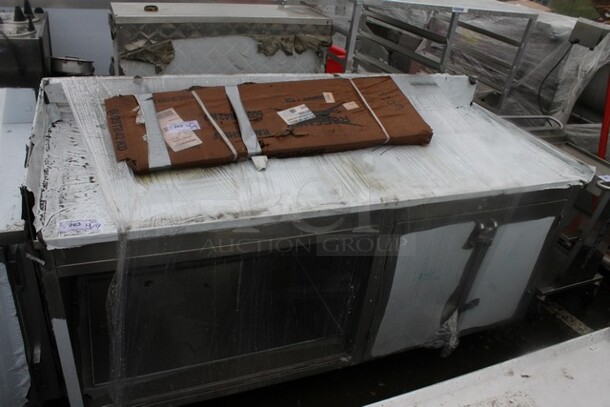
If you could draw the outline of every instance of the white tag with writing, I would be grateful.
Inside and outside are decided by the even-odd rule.
[[[162,131],[164,140],[175,153],[201,144],[203,143],[193,131],[199,129],[199,124],[195,121],[184,122],[172,107],[171,108],[157,113],[160,127]]]
[[[351,102],[350,102],[343,104],[343,106],[346,110],[350,110],[357,109],[359,107],[357,103],[353,101]]]
[[[304,104],[295,107],[278,112],[277,112],[280,117],[289,125],[293,125],[301,122],[315,118],[315,116],[308,107]]]
[[[453,7],[452,10],[453,13],[468,13],[468,8],[460,7]]]
[[[168,126],[168,132],[173,133],[178,133],[190,130],[192,131],[196,130],[200,130],[200,128],[199,124],[196,120],[192,120],[194,121],[191,121],[171,123]]]
[[[65,235],[77,234],[83,232],[96,232],[101,229],[102,225],[98,220],[92,219],[87,219],[85,220],[61,220],[59,223],[59,228],[60,234]]]
[[[330,92],[323,92],[323,96],[324,98],[326,103],[335,103],[335,99],[333,94]]]

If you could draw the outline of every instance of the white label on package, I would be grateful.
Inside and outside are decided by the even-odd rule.
[[[343,104],[343,106],[346,110],[350,110],[357,109],[359,107],[357,103],[353,101],[351,102],[350,102]]]
[[[460,7],[453,7],[452,10],[453,13],[468,13],[468,8]]]
[[[173,133],[178,133],[191,130],[192,131],[196,130],[200,130],[200,128],[199,124],[196,120],[192,120],[194,121],[191,121],[171,123],[168,126],[168,132]]]
[[[603,181],[603,182],[608,183],[610,182],[610,175],[602,175],[598,177]]]
[[[324,98],[326,103],[335,103],[335,99],[333,94],[330,92],[323,92],[323,96]]]
[[[301,122],[315,118],[315,116],[308,107],[304,104],[295,107],[278,112],[277,112],[280,117],[289,125],[293,125]]]
[[[157,114],[160,127],[162,131],[164,140],[174,152],[178,152],[201,144],[203,143],[186,123],[193,123],[191,122],[184,122],[172,107],[160,112]],[[197,126],[197,130],[199,126],[196,120]]]
[[[92,219],[88,219],[86,220],[61,220],[59,223],[59,228],[60,234],[65,235],[79,234],[80,233],[97,232],[101,229],[102,225],[98,220]]]

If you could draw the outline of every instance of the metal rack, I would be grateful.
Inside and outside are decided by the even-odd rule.
[[[500,94],[499,110],[502,106],[511,89],[516,72],[521,62],[530,34],[538,16],[536,12],[523,8],[488,0],[463,0],[456,2],[436,0],[431,1],[409,0],[386,1],[380,0],[354,0],[354,4],[351,22],[346,44],[346,72],[357,72],[360,65],[384,72],[399,73],[403,71],[387,63],[375,58],[355,46],[359,40],[368,41],[402,55],[421,64],[440,72],[449,71],[469,75],[473,72],[461,71],[456,67],[449,65],[452,49],[455,45],[456,30],[459,27],[512,46],[517,49],[511,62],[495,61],[508,71],[501,87],[491,81],[479,80]],[[449,15],[447,32],[442,36],[426,28],[422,28],[384,13],[393,9],[414,9]],[[517,39],[511,38],[485,29],[476,25],[460,20],[462,14],[481,16],[505,17],[527,20],[521,37]],[[416,52],[365,29],[368,22],[399,34],[414,35],[443,46],[440,57]]]

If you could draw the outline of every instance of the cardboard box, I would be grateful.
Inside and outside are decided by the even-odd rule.
[[[389,76],[360,78],[352,80],[341,78],[269,83],[249,83],[238,86],[240,97],[263,154],[272,157],[287,157],[337,152],[380,145],[422,145],[431,142],[432,131]],[[201,109],[191,91],[195,91],[204,104],[213,119],[233,145],[238,159],[247,159],[248,152],[242,140],[236,116],[223,87],[211,87],[153,94],[155,108],[163,128],[173,133],[164,133],[172,168],[221,165],[236,161],[234,154]],[[143,173],[164,168],[150,168],[148,164],[148,146],[145,136],[147,126],[138,123],[138,102],[134,96],[119,96],[105,100],[110,132],[118,161],[125,160],[135,173]],[[180,143],[194,146],[178,151]]]

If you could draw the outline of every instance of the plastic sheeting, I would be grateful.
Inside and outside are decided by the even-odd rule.
[[[391,207],[405,207],[454,199],[564,187],[589,181],[592,171],[469,102],[473,89],[465,78],[440,75],[427,77],[396,75],[394,79],[435,133],[434,143],[426,147],[388,147],[311,157],[270,160],[266,172],[257,173],[249,163],[239,163],[226,167],[167,172],[136,178],[123,163],[117,165],[105,126],[105,114],[100,100],[122,93],[151,92],[185,88],[194,85],[224,85],[250,81],[294,80],[314,77],[298,75],[275,76],[251,75],[247,76],[216,76],[147,78],[141,83],[129,78],[93,78],[53,80],[46,92],[52,100],[68,102],[75,107],[76,118],[35,133],[33,141],[35,148],[30,162],[28,187],[37,195],[36,226],[50,247],[69,247],[116,240],[121,231],[127,229],[138,238],[232,227],[248,227],[271,222],[322,216],[340,211],[347,213]],[[90,221],[88,225],[70,226],[70,221]],[[52,104],[40,106],[44,111],[51,109]],[[35,122],[35,128],[45,127]],[[40,150],[46,143],[47,151]]]
[[[607,36],[593,51],[576,44],[567,52],[570,45],[568,41],[577,19],[557,14],[523,8],[524,12],[537,12],[538,17],[529,39],[521,62],[516,72],[511,93],[498,113],[506,115],[539,114],[550,114],[566,124],[578,99],[595,74],[610,62],[610,40]],[[451,53],[448,71],[456,71],[479,77],[482,82],[492,83],[496,87],[502,87],[516,52],[516,47],[498,41],[462,27],[458,27]],[[447,32],[449,14],[430,10],[402,7],[376,9],[394,18],[443,35]],[[490,14],[486,15],[473,15],[467,13],[460,14],[460,20],[480,28],[517,40],[521,38],[527,20]],[[417,52],[441,56],[442,46],[427,40],[414,41],[414,37],[403,36],[392,40]],[[429,70],[416,63],[412,63],[397,54],[390,54],[386,57],[391,65],[415,73]],[[486,102],[493,106],[495,102],[494,97],[487,98],[482,94]],[[332,10],[319,6],[322,10],[332,15]],[[480,89],[485,92],[485,86]]]
[[[0,406],[24,406],[27,402],[27,397],[30,387],[30,376],[19,322],[5,264],[0,261],[0,377]]]

